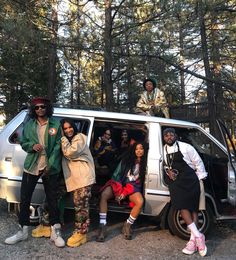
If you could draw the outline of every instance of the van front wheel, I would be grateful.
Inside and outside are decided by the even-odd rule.
[[[175,210],[171,206],[168,215],[168,224],[170,232],[175,235],[183,239],[188,240],[190,237],[190,232],[187,228],[187,226],[181,215],[179,210]],[[213,222],[213,214],[211,209],[208,204],[207,206],[206,204],[206,210],[202,210],[198,212],[198,227],[200,232],[206,234],[210,229]]]

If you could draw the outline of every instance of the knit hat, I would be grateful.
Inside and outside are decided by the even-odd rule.
[[[164,128],[163,135],[167,135],[165,134],[170,133],[176,134],[175,129],[173,128],[166,128],[165,130]]]
[[[36,97],[32,99],[31,103],[34,105],[42,103],[45,104],[50,103],[50,100],[48,98],[44,97]]]

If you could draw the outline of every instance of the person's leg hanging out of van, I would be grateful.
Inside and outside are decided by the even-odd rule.
[[[113,192],[111,186],[108,186],[102,191],[101,195],[99,207],[100,207],[99,218],[100,218],[99,223],[99,227],[98,234],[96,240],[98,242],[104,242],[105,240],[106,233],[107,215],[107,210],[108,210],[107,206],[107,202],[108,200],[113,198],[114,197]]]
[[[141,211],[143,204],[143,197],[141,193],[140,192],[136,192],[129,196],[130,203],[131,202],[133,202],[134,206],[132,209],[128,219],[125,222],[123,226],[122,231],[123,234],[125,239],[127,240],[131,240],[132,238],[132,228],[131,228],[135,221],[139,215]]]
[[[106,225],[107,223],[107,219],[106,221],[107,215],[107,213],[99,213],[99,224],[102,225]]]

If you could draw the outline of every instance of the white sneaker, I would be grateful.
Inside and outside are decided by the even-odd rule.
[[[51,226],[51,234],[50,238],[52,242],[53,241],[57,247],[63,247],[65,246],[65,242],[61,236],[61,224],[57,223],[59,224],[53,224],[55,225]]]
[[[28,226],[23,226],[23,229],[20,225],[20,230],[14,235],[8,238],[4,241],[5,243],[11,245],[15,244],[20,241],[26,240],[28,237]]]

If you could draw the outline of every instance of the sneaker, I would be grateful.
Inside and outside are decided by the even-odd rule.
[[[83,244],[87,242],[87,236],[86,234],[82,234],[78,232],[74,232],[74,233],[67,241],[67,245],[70,247],[78,247]]]
[[[28,226],[25,226],[21,227],[20,225],[20,230],[14,235],[10,237],[5,240],[5,243],[11,245],[15,244],[20,241],[26,240],[28,237]]]
[[[126,221],[125,220],[124,226],[123,224],[122,232],[124,236],[124,237],[126,240],[130,240],[132,239],[132,235],[131,224]]]
[[[53,224],[55,225],[51,226],[51,234],[50,238],[52,242],[53,241],[57,247],[63,247],[65,246],[65,242],[62,237],[61,234],[61,224],[57,223],[59,224]]]
[[[190,240],[186,245],[186,247],[181,251],[185,254],[190,255],[194,254],[197,250],[196,243],[194,240]]]
[[[96,239],[97,242],[104,242],[105,241],[106,231],[106,225],[102,224],[99,225],[98,235]]]
[[[200,256],[204,257],[207,253],[207,248],[205,244],[205,238],[204,234],[200,234],[202,235],[198,238],[196,238],[196,243],[198,250],[198,251],[200,255]]]
[[[51,236],[51,228],[50,226],[46,226],[42,224],[38,225],[35,229],[32,230],[32,237],[38,238],[42,237],[46,237],[47,238]]]

